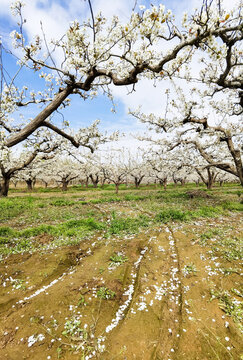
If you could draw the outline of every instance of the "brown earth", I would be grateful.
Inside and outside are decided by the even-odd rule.
[[[229,261],[212,253],[211,243],[202,244],[199,236],[207,230],[222,228],[224,232],[233,236],[242,234],[242,220],[238,214],[230,217],[197,221],[185,224],[174,223],[141,232],[139,235],[107,238],[96,236],[73,247],[67,247],[36,253],[10,256],[0,263],[0,317],[0,360],[37,359],[61,359],[144,360],[215,360],[242,359],[241,334],[237,323],[220,308],[218,299],[211,300],[211,291],[222,288],[229,290],[238,286],[240,282],[241,265],[235,260]],[[115,253],[124,255],[129,259],[117,266],[111,264],[110,256]],[[105,288],[115,292],[115,296],[108,299],[98,298],[100,288]],[[240,269],[226,276],[221,270],[230,267]],[[63,336],[64,326],[68,321],[73,330]],[[47,244],[51,239],[43,235],[39,240]],[[73,320],[80,321],[76,327]],[[185,272],[186,267],[192,271]]]

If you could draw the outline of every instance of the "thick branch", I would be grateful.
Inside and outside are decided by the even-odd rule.
[[[7,139],[5,144],[7,147],[11,147],[15,145],[24,140],[30,135],[38,128],[43,125],[43,123],[62,103],[72,92],[73,88],[69,86],[59,92],[49,105],[47,105],[45,109],[40,112],[34,119],[19,132],[8,139]]]

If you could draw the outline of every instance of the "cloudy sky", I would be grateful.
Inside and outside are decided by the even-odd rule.
[[[119,87],[114,90],[117,111],[115,115],[110,111],[111,107],[111,103],[103,95],[91,101],[82,101],[77,97],[73,97],[72,102],[72,106],[64,111],[64,116],[74,128],[86,126],[96,119],[101,119],[101,129],[110,131],[115,130],[119,130],[127,133],[140,131],[144,130],[144,126],[128,115],[128,108],[136,109],[140,104],[144,112],[149,113],[162,114],[165,103],[165,89],[170,85],[166,82],[160,83],[155,88],[152,82],[147,80],[143,80],[136,85],[136,92],[128,95],[129,89]],[[45,33],[48,39],[55,38],[60,38],[64,33],[71,21],[75,19],[83,20],[89,16],[88,2],[84,0],[25,0],[24,16],[27,20],[24,28],[29,39],[40,33],[40,21],[42,22]],[[134,0],[92,0],[93,9],[95,14],[100,10],[108,18],[113,15],[117,15],[125,22],[129,20],[132,8],[134,7]],[[3,42],[6,46],[10,47],[10,41],[9,34],[12,30],[17,29],[16,24],[17,19],[11,15],[10,8],[11,0],[0,0],[1,9],[0,16],[0,32]],[[167,9],[171,9],[177,18],[181,18],[184,11],[191,13],[195,7],[200,7],[202,0],[164,0],[163,3]],[[26,71],[21,73],[18,78],[19,84],[24,85],[25,82],[28,86],[38,87],[37,77],[31,71]],[[12,58],[5,58],[5,66],[10,74],[14,73],[16,61]],[[136,0],[137,6],[141,5],[150,6],[150,2],[146,0]],[[31,117],[35,117],[36,113],[34,108],[30,108],[26,114]],[[153,0],[152,5],[158,5],[161,1]],[[235,0],[226,0],[226,4],[232,4]]]

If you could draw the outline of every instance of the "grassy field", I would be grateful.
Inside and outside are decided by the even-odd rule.
[[[96,189],[73,186],[65,194],[58,189],[47,189],[39,188],[30,193],[20,189],[11,189],[9,197],[0,199],[0,360],[34,359],[101,359],[214,360],[243,359],[242,342],[243,291],[240,279],[242,274],[242,229],[243,191],[239,185],[229,184],[209,190],[191,185],[185,187],[169,185],[166,192],[159,187],[149,186],[138,189],[122,186],[118,195],[114,194],[114,187],[110,185]]]

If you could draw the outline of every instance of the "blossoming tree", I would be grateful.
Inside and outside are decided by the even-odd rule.
[[[231,61],[231,54],[235,54],[235,47],[242,31],[241,15],[238,8],[227,14],[220,5],[220,1],[204,1],[201,8],[189,17],[185,14],[181,26],[177,24],[170,10],[166,11],[164,5],[152,6],[149,10],[141,6],[139,12],[133,12],[127,24],[122,23],[116,15],[108,21],[101,13],[94,16],[90,1],[91,18],[81,24],[77,19],[71,24],[66,34],[59,40],[55,40],[48,44],[44,35],[37,34],[34,39],[26,39],[24,24],[29,20],[24,18],[24,4],[19,0],[12,5],[12,10],[19,20],[19,28],[11,33],[15,48],[22,52],[22,57],[19,62],[20,67],[28,67],[39,74],[48,86],[44,91],[31,91],[23,84],[22,88],[17,88],[12,81],[5,85],[5,96],[4,106],[17,107],[25,107],[31,104],[43,105],[42,109],[35,108],[35,118],[22,121],[18,128],[9,132],[4,141],[6,147],[11,147],[21,142],[27,138],[40,127],[47,127],[70,140],[74,146],[79,146],[77,139],[53,123],[50,118],[58,109],[69,104],[71,98],[75,95],[85,99],[95,97],[101,90],[111,98],[111,86],[120,86],[135,85],[140,78],[145,77],[151,79],[164,79],[179,74],[182,67],[188,64],[188,68],[191,60],[196,53],[205,53],[206,57],[219,58],[224,66],[214,71],[213,65],[209,68],[205,66],[202,75],[205,81],[215,84],[219,87],[239,88],[239,81],[231,74],[237,71]],[[1,125],[6,131],[8,127],[8,118],[1,118]],[[64,55],[60,60],[55,58],[55,50]],[[226,65],[224,58],[226,54]]]
[[[51,137],[49,131],[42,130],[38,130],[36,134],[32,138],[28,140],[25,147],[20,154],[13,153],[13,149],[9,149],[3,146],[0,149],[0,165],[1,177],[0,192],[0,196],[7,196],[9,188],[11,178],[17,175],[20,171],[34,165],[35,168],[37,161],[40,165],[40,160],[45,160],[55,156],[56,152],[60,149],[60,139],[55,138]]]

